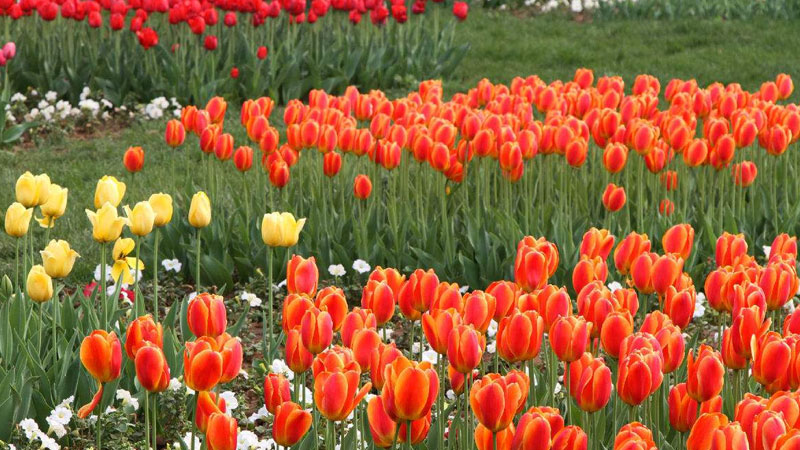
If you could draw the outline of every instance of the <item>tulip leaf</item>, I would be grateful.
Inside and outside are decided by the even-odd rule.
[[[239,336],[241,329],[247,320],[247,316],[251,309],[249,303],[245,302],[245,308],[242,312],[240,316],[232,327],[229,328],[229,333],[233,336]]]

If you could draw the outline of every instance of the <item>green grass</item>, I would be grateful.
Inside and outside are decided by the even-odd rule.
[[[544,80],[570,79],[576,67],[592,67],[597,75],[621,75],[629,85],[638,73],[648,73],[660,77],[663,87],[670,77],[696,78],[701,85],[717,81],[725,83],[738,82],[748,89],[757,89],[762,81],[773,79],[778,72],[786,72],[800,78],[800,60],[793,57],[793,50],[800,45],[800,34],[794,32],[797,23],[759,20],[747,22],[727,22],[718,20],[654,21],[614,21],[598,23],[578,23],[557,17],[519,18],[507,13],[487,12],[474,8],[469,18],[458,30],[459,36],[472,47],[458,69],[443,82],[448,93],[467,90],[484,77],[496,82],[508,82],[515,76],[540,75]],[[173,182],[162,138],[163,120],[85,139],[44,139],[32,146],[22,146],[0,154],[0,203],[3,209],[14,200],[14,181],[25,170],[48,173],[53,181],[69,188],[70,195],[67,213],[57,224],[52,236],[68,240],[84,257],[79,260],[73,280],[86,281],[98,260],[96,246],[91,240],[91,231],[83,209],[91,207],[95,182],[104,174],[123,175],[122,154],[129,145],[142,145],[147,151],[146,170],[134,180],[125,173],[124,178],[130,187],[125,202],[131,204],[175,183],[181,192],[188,193],[198,188],[183,174],[188,173],[203,174],[192,170],[201,166],[180,167]],[[4,236],[0,241],[0,273],[13,274],[14,242]],[[199,160],[193,139],[190,146],[181,150],[191,155],[181,161]],[[33,224],[39,243],[44,239],[43,230]],[[231,105],[229,114],[239,108]],[[188,204],[189,199],[181,199],[179,203]]]

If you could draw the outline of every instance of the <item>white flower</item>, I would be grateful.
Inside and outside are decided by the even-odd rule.
[[[61,438],[66,435],[67,431],[64,424],[54,421],[49,416],[46,420],[49,426],[48,430],[48,434],[53,433],[59,438]]]
[[[393,330],[389,328],[382,328],[379,330],[379,334],[383,342],[389,342],[392,340]]]
[[[51,102],[55,102],[58,97],[57,93],[53,91],[48,91],[44,96],[47,101],[53,103]]]
[[[241,300],[247,301],[252,308],[258,307],[262,305],[262,300],[257,296],[255,294],[244,291],[240,295]]]
[[[257,449],[259,444],[259,440],[257,436],[251,431],[247,430],[240,430],[237,436],[237,450],[246,450]]]
[[[37,423],[31,418],[23,419],[19,424],[20,428],[23,430],[27,439],[33,439],[37,434],[41,432]]]
[[[352,268],[361,274],[368,272],[371,270],[371,266],[365,261],[361,259],[358,259],[353,262]]]
[[[10,99],[10,103],[25,102],[27,99],[27,97],[21,93],[17,92],[18,93],[13,94]]]
[[[37,107],[41,110],[42,110],[48,107],[49,105],[48,101],[44,100],[40,100],[37,105]]]
[[[693,318],[698,318],[702,317],[705,313],[705,302],[706,298],[703,292],[699,292],[696,296],[696,300],[695,307],[693,315]]]
[[[74,402],[74,396],[69,396],[60,403],[57,407],[63,407],[67,408],[71,406]]]
[[[498,322],[493,319],[492,319],[488,327],[487,332],[487,336],[489,337],[493,337],[496,335],[498,328]]]
[[[464,294],[469,290],[469,286],[467,285],[465,285],[459,288],[459,290],[460,294]]]
[[[280,374],[287,378],[287,380],[292,381],[294,377],[294,373],[288,366],[283,359],[274,359],[269,368],[271,373]]]
[[[101,266],[102,265],[98,264],[95,269],[94,274],[94,280],[99,282],[100,280],[101,282]],[[106,280],[110,280],[112,279],[111,270],[111,266],[107,264],[105,272],[106,272]]]
[[[251,423],[254,423],[259,420],[264,420],[268,418],[268,412],[265,406],[261,406],[261,408],[255,413],[254,413],[248,417],[247,421]]]
[[[66,407],[59,405],[52,411],[50,415],[47,419],[49,424],[51,420],[58,423],[62,425],[66,425],[70,422],[73,415],[72,411]]]
[[[122,389],[118,389],[116,392],[116,399],[121,401],[123,406],[131,406],[134,410],[138,410],[139,406],[138,400],[132,397],[129,391]]]
[[[172,378],[169,383],[168,388],[168,389],[172,391],[177,391],[179,390],[184,386],[178,378]]]
[[[338,277],[343,276],[346,274],[346,270],[342,264],[337,264],[333,265],[329,265],[328,270],[328,271],[331,276]]]
[[[496,341],[494,341],[486,345],[486,351],[489,353],[495,353],[496,349]]]
[[[452,389],[448,389],[446,392],[446,398],[451,402],[456,400],[456,396],[454,391]]]
[[[61,448],[56,441],[43,433],[39,433],[37,437],[42,442],[42,447],[51,450],[58,450]]]
[[[436,364],[438,354],[432,349],[428,349],[422,353],[422,361],[426,361],[434,365]]]
[[[287,280],[284,280],[277,284],[278,285],[273,284],[273,291],[279,291],[287,284]]]
[[[231,414],[232,411],[238,408],[239,404],[237,399],[234,393],[230,391],[225,391],[220,394],[220,398],[224,399],[226,404],[226,414]]]
[[[188,295],[188,301],[190,301],[195,298],[198,294],[197,292],[193,292]]]
[[[612,293],[623,288],[623,287],[620,282],[615,281],[613,281],[607,285],[608,288]]]
[[[770,258],[771,250],[771,246],[762,246],[762,248],[766,258],[768,259]]]

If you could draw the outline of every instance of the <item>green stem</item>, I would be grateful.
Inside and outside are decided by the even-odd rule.
[[[153,438],[152,448],[155,450],[157,449],[157,426],[158,420],[157,395],[154,395],[153,400],[153,411],[152,415],[153,429],[153,434],[152,438]]]
[[[140,272],[139,268],[140,256],[140,250],[141,248],[140,243],[141,237],[137,235],[136,240],[136,260],[134,272],[134,307],[137,313],[143,313],[145,309],[140,299],[139,284]]]
[[[159,247],[160,229],[156,228],[155,232],[154,241],[153,272],[153,314],[156,324],[159,320],[158,299],[158,259]]]
[[[271,339],[268,341],[268,332],[271,334],[274,328],[273,295],[273,262],[272,247],[267,246],[266,252],[268,279],[267,284],[268,302],[265,309],[262,312],[263,342],[263,346],[265,350],[265,359],[269,360],[271,352]],[[269,314],[268,323],[266,319],[267,309]]]
[[[14,285],[16,289],[20,289],[19,278],[19,256],[20,238],[18,238],[14,241],[16,241],[15,256],[15,278]]]
[[[412,436],[412,430],[411,421],[407,419],[406,424],[407,428],[406,439],[407,448],[410,449],[412,448],[411,440]]]
[[[44,326],[43,319],[43,314],[44,302],[39,302],[39,321],[38,340],[38,344],[40,355],[41,355],[43,351],[42,334]]]
[[[108,329],[108,324],[107,311],[108,307],[107,302],[106,277],[106,251],[107,243],[101,243],[101,288],[102,312],[103,320],[101,325],[104,329]]]
[[[103,414],[101,410],[98,414],[96,425],[96,445],[98,450],[102,449],[101,445],[102,439],[102,427],[101,423]]]
[[[196,280],[195,278],[196,286],[196,291],[199,295],[201,288],[201,280],[200,276],[201,276],[200,270],[201,264],[200,266],[201,252],[201,233],[202,229],[197,227],[196,234]]]
[[[145,390],[145,442],[149,441],[150,435],[150,408],[149,395],[149,391]],[[149,448],[149,444],[148,445]]]

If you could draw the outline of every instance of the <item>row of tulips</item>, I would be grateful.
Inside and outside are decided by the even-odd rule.
[[[694,227],[678,223],[661,236],[661,253],[655,253],[647,235],[633,232],[618,241],[608,230],[592,228],[582,236],[571,276],[575,302],[566,288],[551,284],[562,259],[558,246],[546,239],[527,236],[518,242],[513,263],[514,281],[496,281],[483,290],[461,292],[459,284],[441,281],[435,271],[418,269],[407,275],[396,269],[376,267],[363,288],[360,307],[351,309],[342,290],[332,285],[321,289],[315,257],[292,256],[285,267],[287,292],[277,324],[273,322],[272,288],[261,319],[266,359],[281,350],[295,381],[294,395],[284,374],[267,374],[264,384],[265,405],[272,414],[272,437],[278,445],[292,446],[307,438],[314,447],[364,446],[367,427],[376,447],[413,446],[425,441],[428,448],[532,448],[581,449],[612,445],[616,448],[673,448],[685,444],[688,449],[795,448],[800,407],[797,336],[800,312],[785,315],[798,291],[796,238],[784,233],[774,238],[764,265],[757,263],[743,235],[723,233],[715,240],[714,269],[706,276],[703,290],[721,328],[716,336],[693,324],[698,293],[683,264],[696,253]],[[224,298],[203,292],[181,306],[187,325],[181,339],[170,341],[183,352],[183,382],[198,395],[191,409],[192,421],[210,449],[236,449],[238,425],[215,394],[216,386],[233,381],[242,369],[245,357],[237,326],[229,327]],[[103,402],[103,385],[121,377],[122,357],[119,336],[124,331],[125,349],[145,398],[145,416],[153,409],[148,393],[166,390],[170,374],[156,300],[150,317],[140,289],[136,288],[132,309],[139,317],[126,326],[116,321],[120,305],[103,294],[81,302],[100,303],[101,325],[80,345],[80,360],[100,388],[78,415],[85,418]],[[126,185],[108,176],[97,184],[94,211],[87,211],[95,240],[104,245],[114,241],[114,259],[121,262],[117,281],[132,269],[134,284],[141,269],[139,257],[127,259],[133,247],[121,235],[125,227],[138,239],[172,221],[172,203],[154,198],[127,209],[127,220],[116,216]],[[32,239],[25,239],[27,285],[14,296],[38,303],[41,323],[45,304],[53,298],[52,279],[65,276],[77,256],[63,242],[42,253],[43,266],[33,265]],[[58,188],[44,175],[23,174],[17,185],[18,214],[6,214],[6,231],[19,239],[27,234],[33,206],[45,207]],[[263,216],[260,236],[268,248],[297,246],[306,222],[286,213]],[[200,191],[193,198],[187,220],[197,231],[198,256],[202,251],[200,231],[211,225],[212,209],[209,197]],[[382,330],[397,324],[409,330],[409,338],[399,347]],[[609,257],[628,288],[607,286]],[[313,388],[313,411],[304,411],[306,385]],[[175,327],[176,308],[164,316],[167,329]],[[147,418],[147,443],[159,424]],[[36,347],[46,356],[41,324]],[[568,396],[558,395],[559,374]],[[199,269],[195,276],[197,292],[202,292]],[[99,419],[96,447],[103,445]],[[416,321],[423,330],[417,344]],[[53,324],[59,314],[53,301]],[[47,227],[58,219],[41,219]]]
[[[266,85],[272,98],[285,100],[306,94],[314,85],[337,91],[352,83],[372,87],[391,87],[401,78],[438,76],[455,68],[467,49],[455,40],[455,23],[467,19],[468,4],[460,1],[445,5],[439,0],[430,5],[426,0],[402,1],[285,0],[238,2],[88,0],[10,0],[0,3],[0,20],[4,21],[5,39],[14,38],[22,49],[10,70],[11,86],[21,93],[31,85],[43,91],[52,90],[76,102],[84,86],[101,91],[114,105],[146,100],[158,95],[177,98],[183,103],[205,101],[218,91],[240,100],[264,91]]]

